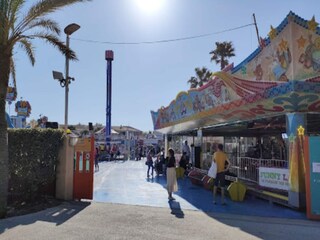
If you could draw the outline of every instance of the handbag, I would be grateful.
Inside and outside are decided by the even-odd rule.
[[[213,160],[210,168],[208,171],[208,176],[212,178],[216,178],[217,170],[217,166],[215,162]]]

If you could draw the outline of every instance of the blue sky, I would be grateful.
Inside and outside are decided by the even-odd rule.
[[[229,60],[236,65],[246,58],[258,45],[254,26],[203,38],[159,44],[119,45],[105,44],[101,42],[130,42],[153,41],[185,37],[217,32],[254,22],[251,14],[255,13],[261,37],[266,37],[270,30],[270,25],[276,27],[291,10],[303,18],[310,20],[314,14],[316,19],[320,22],[320,16],[318,12],[320,5],[319,0],[284,0],[280,1],[234,0],[148,0],[152,1],[162,1],[161,6],[151,12],[140,7],[139,0],[94,0],[89,3],[74,5],[51,15],[59,24],[62,29],[70,23],[76,22],[82,28],[72,35],[70,46],[78,54],[79,62],[70,62],[70,75],[77,80],[70,85],[69,100],[69,124],[85,124],[89,122],[106,124],[106,62],[104,58],[104,50],[114,50],[113,68],[112,115],[112,125],[130,125],[141,130],[146,131],[153,129],[150,110],[156,110],[162,106],[167,106],[175,98],[178,93],[189,89],[187,81],[193,75],[196,67],[206,67],[213,71],[218,71],[219,67],[210,61],[209,52],[214,49],[215,41],[232,41],[237,55]],[[57,82],[52,79],[52,70],[65,72],[65,58],[56,50],[46,43],[35,41],[36,64],[33,68],[23,51],[17,47],[15,55],[17,72],[18,99],[22,98],[29,101],[32,107],[32,113],[29,119],[37,119],[40,114],[48,116],[49,120],[64,124],[64,90]],[[14,115],[14,107],[12,103],[10,110],[8,105],[6,110]],[[99,43],[93,43],[79,40],[93,40]],[[65,36],[62,31],[61,38],[65,42]]]

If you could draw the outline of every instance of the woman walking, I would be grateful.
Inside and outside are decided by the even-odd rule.
[[[174,150],[170,148],[168,151],[167,164],[166,177],[167,175],[167,184],[168,198],[171,202],[171,200],[176,200],[172,197],[172,193],[178,191],[178,188],[176,174],[176,161],[174,155]]]

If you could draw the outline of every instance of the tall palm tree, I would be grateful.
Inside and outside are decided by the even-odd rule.
[[[191,77],[188,81],[188,82],[190,85],[190,89],[200,87],[204,85],[204,84],[208,82],[212,74],[206,67],[201,67],[203,68],[195,68],[196,76],[197,77]]]
[[[193,76],[194,77],[192,77],[188,80],[188,84],[190,84],[190,89],[195,88],[199,87],[198,86],[198,79],[197,78]]]
[[[235,50],[233,46],[232,47],[232,42],[227,42],[225,41],[221,43],[220,42],[216,42],[216,49],[208,53],[212,55],[211,60],[211,61],[215,61],[216,64],[220,64],[220,68],[221,70],[225,68],[229,63],[228,58],[235,56]]]
[[[39,0],[30,7],[26,12],[22,13],[22,10],[26,8],[26,0],[0,0],[0,167],[0,218],[6,215],[7,200],[8,176],[8,156],[7,133],[7,125],[5,117],[5,100],[10,74],[12,75],[15,82],[15,67],[13,59],[13,52],[15,47],[19,46],[25,51],[32,65],[34,65],[35,61],[33,39],[41,39],[56,47],[65,55],[74,60],[76,59],[76,55],[72,50],[68,49],[64,43],[59,40],[60,29],[57,23],[53,19],[48,18],[48,14],[52,13],[66,6],[81,2],[89,1],[91,0]]]

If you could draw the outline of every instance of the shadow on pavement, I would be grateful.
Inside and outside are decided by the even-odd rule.
[[[91,204],[90,202],[65,202],[60,205],[52,208],[51,208],[38,212],[32,214],[17,216],[13,218],[8,218],[0,220],[0,234],[5,232],[7,230],[15,227],[21,225],[29,225],[34,223],[38,221],[41,221],[55,223],[57,226],[62,224],[70,219],[83,210]]]
[[[202,212],[212,220],[208,219],[208,224],[215,223],[215,220],[232,228],[238,228],[245,232],[262,239],[287,239],[293,236],[297,239],[313,239],[320,232],[319,223],[314,223],[306,220],[305,213],[298,212],[284,207],[269,203],[263,200],[247,196],[243,202],[234,202],[229,198],[226,199],[227,205],[223,207],[220,203],[220,195],[218,195],[216,206],[213,203],[213,196],[211,191],[204,189],[204,187],[192,184],[189,178],[178,179],[178,185],[179,191],[174,193],[173,197],[177,200],[168,202],[166,186],[166,177],[162,175],[147,179],[147,168],[143,161],[128,161],[124,164],[107,163],[102,166],[102,170],[99,176],[95,175],[95,188],[94,201],[143,206],[164,208],[169,210],[168,214],[180,222],[192,218],[195,214],[190,210]],[[236,237],[233,239],[242,239]]]
[[[183,200],[179,200],[182,208],[184,209],[199,210],[208,213],[213,212],[215,213],[232,214],[247,216],[270,217],[280,218],[299,219],[306,219],[305,213],[301,212],[285,207],[275,204],[271,204],[267,201],[250,196],[246,196],[244,202],[233,202],[230,198],[226,197],[226,201],[227,205],[224,206],[220,204],[220,194],[217,195],[217,204],[213,204],[213,196],[212,192],[205,189],[201,186],[195,185],[191,183],[190,179],[186,178],[182,179],[178,179],[178,183],[179,191],[174,194],[179,197]],[[165,177],[161,176],[155,178],[155,182],[165,187],[166,183]]]
[[[171,213],[171,214],[175,215],[178,218],[184,218],[184,213],[181,208],[180,203],[176,201],[168,201],[169,207],[170,205]]]

